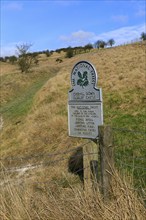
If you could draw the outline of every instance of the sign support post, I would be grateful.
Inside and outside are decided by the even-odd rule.
[[[104,201],[105,201],[110,198],[112,182],[112,176],[114,165],[113,145],[113,139],[112,130],[111,126],[100,126],[99,129],[99,139],[100,157],[100,163],[101,181],[101,190],[103,194]]]
[[[83,154],[84,172],[84,187],[85,191],[89,191],[90,189],[97,190],[97,184],[99,179],[98,166],[98,160],[99,148],[97,142],[97,140],[94,140],[90,142],[88,146],[87,144],[83,149]]]

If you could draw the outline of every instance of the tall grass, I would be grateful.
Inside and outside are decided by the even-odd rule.
[[[21,182],[21,185],[18,181],[13,182],[10,178],[8,183],[2,186],[1,187],[1,202],[0,200],[1,208],[1,213],[0,215],[2,220],[51,220],[72,220],[70,219],[84,220],[144,220],[146,212],[144,205],[140,199],[134,191],[129,187],[127,183],[122,180],[118,174],[114,173],[113,176],[113,182],[111,191],[112,195],[111,199],[105,202],[104,203],[103,198],[99,191],[84,190],[81,184],[77,185],[73,187],[69,179],[65,179],[68,181],[68,184],[62,186],[56,182],[42,183],[32,182],[25,180],[25,182]]]

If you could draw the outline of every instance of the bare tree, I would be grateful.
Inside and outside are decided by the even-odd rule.
[[[30,53],[29,50],[32,45],[33,44],[29,44],[25,43],[26,44],[16,45],[16,46],[18,58],[18,64],[20,69],[22,73],[25,72],[23,73],[29,72],[27,71],[31,68],[32,64],[36,62],[36,57],[32,56],[34,55]]]

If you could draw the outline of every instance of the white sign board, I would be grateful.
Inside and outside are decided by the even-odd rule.
[[[71,76],[72,90],[69,91],[68,113],[69,137],[70,136],[76,137],[91,138],[96,139],[98,136],[98,126],[103,124],[103,119],[102,98],[102,94],[101,89],[96,88],[95,86],[97,82],[97,76],[95,68],[88,62],[86,61],[79,61],[74,67],[72,71]]]
[[[98,130],[98,126],[96,125],[103,124],[103,120],[101,117],[102,110],[102,106],[101,103],[90,103],[86,102],[88,103],[70,104],[69,103],[68,109],[69,107],[68,113],[69,111],[69,134],[70,136],[88,138],[97,138]]]

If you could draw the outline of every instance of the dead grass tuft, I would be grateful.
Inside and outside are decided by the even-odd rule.
[[[99,220],[119,220],[123,219],[128,220],[134,219],[139,220],[145,220],[145,211],[144,204],[140,200],[134,191],[129,188],[127,184],[122,181],[120,177],[116,174],[114,174],[114,181],[112,190],[113,196],[111,199],[104,203],[102,196],[99,192],[90,190],[85,192],[80,184],[73,187],[68,177],[63,174],[64,178],[66,181],[65,185],[59,183],[59,178],[55,180],[48,182],[44,183],[40,183],[36,181],[36,177],[30,181],[26,179],[21,185],[17,183],[13,184],[12,180],[1,189],[1,217],[3,220],[10,219],[20,219],[18,220],[28,219],[32,220],[33,219],[51,219],[68,220],[73,219],[94,220],[98,219]]]

